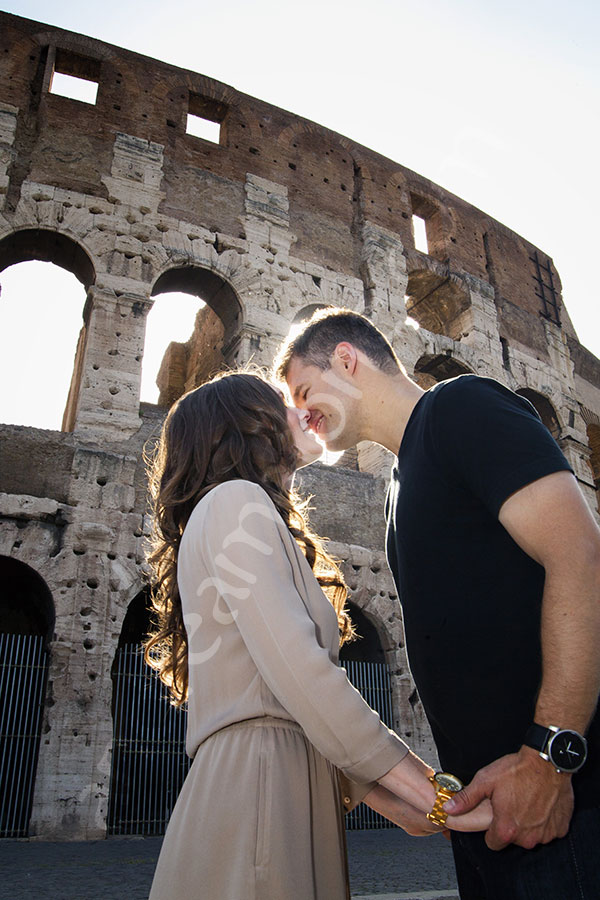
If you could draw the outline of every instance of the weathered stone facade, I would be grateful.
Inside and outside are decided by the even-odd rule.
[[[0,13],[0,269],[27,259],[47,259],[72,271],[86,287],[88,299],[61,433],[0,425],[0,556],[24,562],[43,578],[52,595],[56,613],[30,835],[53,839],[98,838],[105,834],[111,746],[111,665],[127,607],[143,585],[144,537],[148,530],[142,447],[158,433],[166,408],[138,402],[146,316],[157,293],[181,289],[201,297],[208,305],[188,346],[172,344],[160,373],[161,403],[166,405],[224,363],[270,363],[280,341],[309,308],[333,304],[365,313],[388,335],[408,371],[425,386],[464,371],[490,375],[529,396],[558,438],[596,514],[600,471],[600,362],[580,345],[560,295],[560,280],[550,258],[523,238],[428,180],[348,139],[208,78],[70,32]],[[343,560],[353,600],[376,625],[393,678],[397,729],[426,757],[432,756],[431,738],[406,665],[399,608],[385,560],[382,513],[389,454],[375,446],[359,446],[332,469],[319,464],[301,473],[300,488],[314,495],[313,523]],[[54,70],[98,82],[95,106],[48,92]],[[185,133],[188,112],[221,124],[218,145]],[[429,254],[415,250],[412,215],[426,219]]]

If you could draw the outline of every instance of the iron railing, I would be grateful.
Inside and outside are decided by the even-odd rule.
[[[49,655],[42,635],[10,634],[0,633],[0,837],[9,838],[28,837],[41,732],[43,706]]]
[[[383,722],[391,728],[393,727],[392,689],[388,667],[383,663],[352,661],[348,660],[341,663],[347,674],[349,680],[371,707],[377,711]],[[391,828],[396,826],[362,802],[357,807],[345,816],[346,828],[349,830]]]
[[[115,668],[114,695],[113,751],[111,766],[111,784],[107,826],[109,834],[159,835],[164,833],[170,815],[191,763],[185,752],[185,738],[187,713],[169,703],[167,689],[144,661],[139,645],[129,644],[117,651]]]
[[[117,650],[114,675],[114,722],[110,796],[107,827],[109,834],[158,835],[164,833],[172,810],[191,763],[185,752],[186,710],[173,707],[167,699],[167,691],[156,675],[145,663],[139,645],[129,644]],[[343,665],[351,682],[388,725],[392,723],[391,685],[387,668],[384,664],[345,661]],[[348,829],[393,827],[388,821],[361,803],[356,809],[345,817]]]

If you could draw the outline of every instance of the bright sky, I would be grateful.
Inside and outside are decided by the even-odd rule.
[[[10,12],[91,36],[211,76],[242,91],[324,125],[416,171],[492,215],[552,256],[562,279],[564,300],[582,343],[600,357],[600,287],[596,272],[600,183],[598,176],[600,66],[599,61],[600,3],[523,0],[372,0],[368,5],[351,0],[286,2],[281,0],[211,2],[184,0],[134,2],[106,0],[101,4],[32,0],[8,4]],[[67,333],[74,309],[83,310],[83,290],[73,276],[57,271],[64,281],[51,285],[49,265],[43,265],[43,288],[9,283],[28,263],[0,274],[3,291],[0,301],[1,383],[14,389],[31,371],[36,381],[11,408],[0,398],[0,420],[60,428],[80,318],[75,317],[73,333]],[[186,340],[198,303],[197,299],[178,335],[165,327],[174,324],[173,301],[162,298],[170,310],[160,323],[158,301],[147,326],[168,340]],[[2,318],[16,292],[24,317],[24,331]],[[152,356],[148,334],[144,374],[152,383],[162,352],[160,348]],[[39,399],[43,388],[50,391],[37,413],[27,407],[27,397]],[[49,383],[63,361],[67,374],[63,387]],[[153,400],[149,387],[143,387],[142,399]],[[34,347],[32,319],[41,340]],[[42,295],[42,307],[34,305],[33,295]],[[75,296],[63,283],[75,284]]]

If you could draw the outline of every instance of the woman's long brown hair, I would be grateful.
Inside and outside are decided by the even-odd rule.
[[[172,407],[165,421],[156,451],[149,463],[149,481],[154,513],[151,551],[148,560],[153,574],[152,603],[155,615],[154,630],[144,642],[144,658],[168,687],[174,706],[184,705],[188,691],[188,645],[177,581],[178,552],[184,530],[195,505],[215,486],[232,479],[244,479],[260,485],[268,494],[308,561],[337,614],[340,631],[340,644],[353,637],[352,623],[345,609],[347,589],[338,565],[323,547],[321,540],[309,529],[305,502],[285,487],[285,477],[297,468],[297,454],[282,397],[270,384],[258,375],[245,372],[234,372],[221,375],[182,396]]]

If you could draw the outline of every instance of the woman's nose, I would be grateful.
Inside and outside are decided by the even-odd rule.
[[[310,418],[310,411],[305,409],[300,409],[295,407],[295,412],[296,412],[301,423],[306,423]]]

